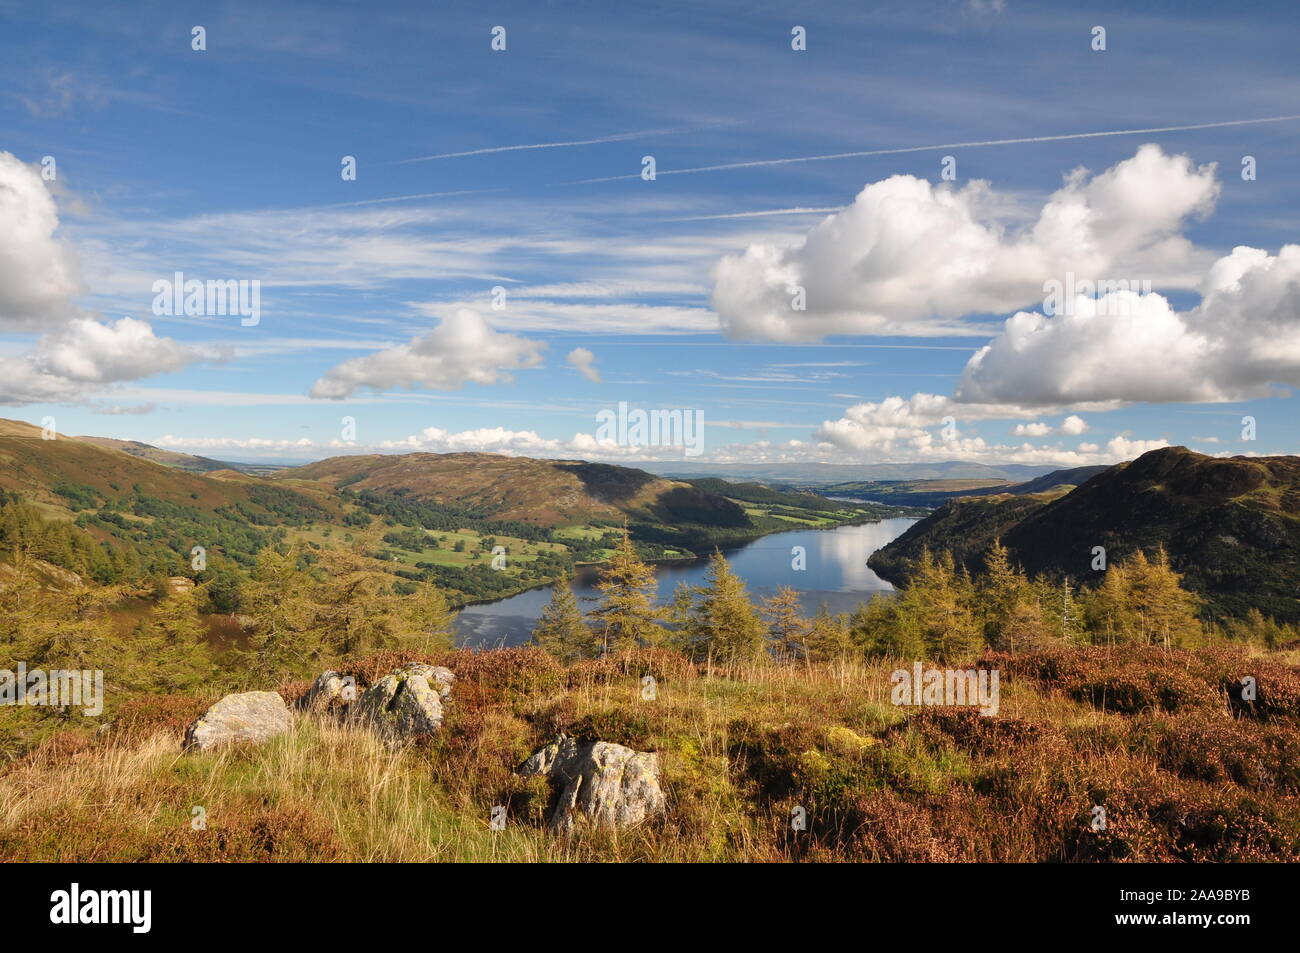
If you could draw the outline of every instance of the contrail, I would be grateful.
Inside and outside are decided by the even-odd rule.
[[[380,204],[395,202],[412,201],[434,198],[494,193],[506,191],[503,187],[490,189],[478,189],[423,193],[372,199],[306,207],[301,210],[324,210]]]
[[[657,176],[699,173],[781,165],[797,163],[880,156],[939,150],[998,146],[1117,136],[1140,135],[1292,121],[1300,119],[1300,114],[1264,118],[1181,125],[1030,137],[961,142],[901,148],[848,152],[832,154],[739,162],[672,170],[658,170]],[[559,184],[566,185],[589,184],[640,178],[640,172],[624,175],[579,180]]]
[[[400,160],[393,164],[405,164],[461,157],[517,151],[571,147],[625,141],[653,135],[665,135],[680,134],[691,130],[684,128],[665,128],[637,131],[589,139],[492,147],[458,152],[445,153]]]
[[[830,213],[841,211],[843,206],[834,207],[800,207],[724,214],[692,216],[662,219],[661,221],[674,222],[735,219],[784,215]]]

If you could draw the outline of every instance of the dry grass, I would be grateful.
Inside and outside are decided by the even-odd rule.
[[[1003,673],[1001,712],[989,720],[964,709],[902,709],[889,704],[891,662],[700,669],[666,652],[641,652],[564,668],[535,650],[433,656],[459,674],[443,732],[426,744],[394,752],[367,735],[326,721],[300,720],[293,732],[261,747],[182,755],[180,729],[204,701],[173,696],[128,705],[112,730],[94,738],[58,736],[0,773],[0,860],[451,861],[730,861],[847,860],[892,861],[1300,860],[1300,672],[1278,658],[1221,651],[1084,650],[986,659]],[[516,777],[517,764],[560,731],[660,752],[668,815],[633,831],[559,839],[541,828],[551,794],[542,781]],[[1250,707],[1232,703],[1226,692],[1244,672],[1258,673],[1261,695]],[[364,681],[414,656],[386,654],[357,664]],[[807,810],[808,830],[792,832],[788,819],[795,805]],[[488,827],[494,804],[509,808],[504,832]],[[1107,830],[1092,830],[1091,809],[1099,803],[1107,810]],[[656,676],[657,698],[641,699],[641,675]],[[194,806],[206,808],[206,831],[190,828]]]

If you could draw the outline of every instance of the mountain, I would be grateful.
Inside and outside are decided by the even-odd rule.
[[[1080,486],[1095,476],[1110,468],[1105,465],[1098,465],[1057,470],[1013,487],[1008,488],[1007,492],[1020,495],[1049,491],[1059,486]]]
[[[394,588],[427,581],[444,589],[455,604],[506,596],[560,578],[577,566],[606,560],[626,525],[646,558],[675,559],[792,528],[829,527],[899,515],[903,510],[878,504],[833,502],[815,494],[778,492],[769,487],[697,486],[626,467],[569,460],[541,460],[472,453],[345,456],[266,473],[207,468],[220,463],[124,441],[59,436],[47,440],[39,427],[0,419],[0,552],[12,551],[19,541],[33,557],[100,583],[179,575],[219,576],[228,607],[240,576],[267,545],[290,542],[311,550],[352,545],[365,527],[378,527],[377,538],[366,545],[377,569],[392,575]],[[197,546],[209,561],[209,575],[191,560]],[[493,559],[499,547],[510,559],[499,571]]]
[[[755,484],[734,485],[720,480],[674,481],[635,468],[570,460],[535,459],[482,453],[413,453],[402,455],[341,456],[274,473],[270,479],[283,486],[322,485],[375,503],[395,499],[440,505],[461,513],[550,529],[577,526],[629,527],[634,537],[648,543],[695,550],[754,537],[796,525],[833,525],[847,521],[901,515],[905,510],[868,503],[848,505],[811,493],[786,493]]]
[[[835,511],[843,506],[843,502],[831,499],[824,495],[806,490],[779,490],[765,484],[754,482],[734,482],[712,477],[687,480],[690,484],[702,490],[740,501],[784,508],[793,507],[815,511]],[[882,516],[924,516],[924,510],[907,506],[883,505],[878,508]]]
[[[398,495],[443,504],[486,518],[552,526],[631,520],[659,523],[682,521],[753,528],[743,508],[730,500],[680,482],[661,479],[643,471],[611,465],[507,457],[480,453],[340,456],[262,476],[238,472],[217,461],[166,451],[133,441],[61,436],[46,441],[40,428],[17,421],[3,421],[0,434],[0,487],[48,508],[73,513],[117,506],[134,497],[147,497],[209,513],[222,508],[249,508],[251,523],[260,521],[266,499],[301,497],[307,504],[328,500],[335,515],[349,506],[339,495],[340,490]]]
[[[179,452],[167,450],[137,441],[91,436],[79,436],[74,439],[121,451],[137,457],[186,471],[200,473],[235,468],[234,464]]]
[[[63,509],[73,512],[122,501],[133,496],[145,496],[185,505],[206,513],[237,504],[256,506],[254,484],[235,471],[215,469],[201,474],[165,464],[146,455],[124,451],[115,445],[124,442],[61,436],[43,440],[41,429],[18,421],[0,421],[0,488],[20,495],[51,510]]]
[[[1070,487],[1079,485],[1107,468],[1106,466],[1091,466],[1052,471],[1029,481],[1017,483],[999,479],[929,479],[898,481],[859,481],[823,486],[818,490],[828,496],[922,507],[934,507],[956,498],[1002,494],[1024,495],[1044,492],[1059,486]]]
[[[856,481],[826,485],[822,491],[829,496],[924,507],[935,507],[955,498],[1011,492],[1018,484],[1002,479],[930,479],[908,480]]]
[[[219,520],[229,528],[235,525],[268,526],[295,512],[301,518],[335,519],[343,508],[327,488],[306,486],[287,488],[227,468],[194,472],[116,447],[120,442],[62,436],[44,440],[41,429],[18,421],[0,420],[0,488],[40,507],[49,516],[64,519],[79,518],[94,538],[102,542],[113,534],[110,525],[122,530],[141,529],[156,523],[156,536],[190,530],[189,523]]]
[[[775,464],[719,464],[689,461],[638,462],[637,466],[658,475],[685,479],[692,478],[713,477],[730,480],[756,480],[767,483],[803,486],[819,486],[857,481],[950,479],[969,479],[1015,483],[1041,476],[1051,470],[1051,466],[1011,464],[993,466],[962,461],[950,461],[930,463],[866,464],[789,463]]]
[[[486,453],[413,454],[341,456],[274,473],[272,479],[293,485],[308,480],[351,491],[406,495],[416,499],[458,506],[489,514],[496,518],[548,526],[626,519],[671,519],[676,510],[688,505],[715,504],[718,518],[742,519],[743,513],[733,504],[677,481],[661,479],[639,469],[585,462],[508,457]]]
[[[972,571],[982,568],[983,553],[1000,536],[1015,561],[1032,574],[1064,576],[1089,585],[1100,575],[1091,569],[1094,547],[1103,546],[1109,563],[1163,546],[1188,587],[1208,597],[1210,611],[1241,615],[1253,607],[1285,621],[1300,618],[1300,456],[1212,458],[1178,446],[1148,452],[1137,459],[1105,469],[1072,490],[1058,486],[1038,493],[996,495],[948,502],[868,559],[872,569],[893,583],[906,580],[909,565],[925,547],[934,552],[947,550]]]

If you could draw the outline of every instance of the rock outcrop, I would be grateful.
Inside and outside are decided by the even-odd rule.
[[[454,675],[447,668],[419,663],[411,663],[386,676],[367,689],[350,712],[349,719],[368,727],[387,740],[399,742],[413,740],[440,730],[443,717],[443,701],[450,693]]]
[[[567,736],[562,737],[533,754],[518,771],[525,776],[546,775],[559,790],[558,800],[548,824],[552,832],[568,834],[581,824],[609,830],[634,826],[665,809],[665,798],[659,783],[660,769],[657,754],[638,752],[621,745],[604,742],[582,743]]]
[[[322,673],[295,705],[299,710],[318,713],[335,711],[356,700],[355,678],[332,670]]]
[[[228,695],[212,706],[185,730],[184,748],[205,751],[230,743],[262,743],[289,730],[292,725],[292,715],[281,696],[274,692],[255,691]]]

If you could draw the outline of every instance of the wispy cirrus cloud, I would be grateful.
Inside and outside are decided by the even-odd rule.
[[[1141,135],[1147,136],[1165,133],[1300,121],[1300,113],[1277,116],[1187,124],[994,139],[952,142],[921,146],[842,152],[827,154],[743,161],[677,169],[657,169],[657,176],[684,175],[830,161],[948,150],[981,148]],[[592,184],[640,178],[638,173],[585,179],[564,183],[569,185]]]
[[[568,148],[612,143],[643,139],[654,136],[676,135],[692,131],[694,128],[659,128],[621,133],[592,138],[535,143],[487,147],[462,151],[441,153],[400,160],[395,164],[406,164],[510,152]]]

